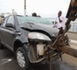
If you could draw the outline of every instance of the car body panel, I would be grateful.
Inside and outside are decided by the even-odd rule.
[[[0,40],[1,40],[9,46],[13,47],[16,40],[19,40],[23,43],[28,42],[28,33],[31,32],[35,31],[38,32],[42,32],[47,34],[52,37],[54,35],[52,34],[58,33],[59,30],[57,28],[53,28],[53,25],[48,25],[38,24],[30,23],[32,22],[25,23],[19,26],[18,21],[16,15],[13,15],[14,20],[15,28],[1,27],[0,28],[0,35],[1,33]],[[35,19],[35,18],[34,17],[34,19]],[[7,22],[6,23],[7,25]]]
[[[23,24],[21,27],[27,30],[32,31],[36,31],[41,32],[41,31],[46,33],[50,35],[51,36],[53,36],[53,34],[58,34],[59,30],[59,29],[53,27],[53,25],[49,26],[50,25],[46,26],[48,25],[38,24],[31,24],[31,28],[30,25],[28,28],[27,24]]]

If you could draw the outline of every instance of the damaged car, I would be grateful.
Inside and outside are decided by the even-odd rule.
[[[27,16],[17,15],[11,15],[7,17],[6,17],[2,24],[1,23],[0,30],[0,48],[4,47],[2,45],[6,46],[8,48],[15,53],[17,60],[19,66],[24,70],[28,70],[30,68],[30,64],[42,64],[46,63],[46,62],[51,60],[52,61],[57,59],[61,57],[62,52],[59,49],[58,50],[56,45],[56,49],[55,47],[50,47],[50,45],[54,46],[53,45],[56,39],[59,32],[59,29],[53,27],[53,23],[47,19],[45,18],[33,17],[29,16],[25,17]],[[60,43],[56,44],[59,46],[61,46],[61,44],[63,45],[62,39],[61,41],[60,39]]]

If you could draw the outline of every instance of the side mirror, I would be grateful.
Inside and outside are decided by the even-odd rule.
[[[14,28],[14,25],[11,23],[7,23],[5,26],[7,27]]]

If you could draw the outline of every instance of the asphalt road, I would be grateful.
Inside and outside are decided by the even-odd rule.
[[[0,70],[23,70],[18,66],[14,53],[12,53],[9,49],[5,48],[6,49],[0,50]],[[66,54],[63,54],[63,61],[60,60],[60,59],[53,62],[52,64],[54,69],[52,70],[77,70],[77,58],[75,58]],[[46,63],[46,64],[39,66],[34,66],[30,69],[33,70],[49,70],[49,63]]]

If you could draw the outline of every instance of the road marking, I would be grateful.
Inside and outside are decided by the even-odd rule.
[[[77,41],[75,40],[70,40],[71,43],[76,43],[77,45]]]
[[[8,58],[0,60],[0,65],[3,65],[12,61],[12,57],[11,59],[6,59]]]

